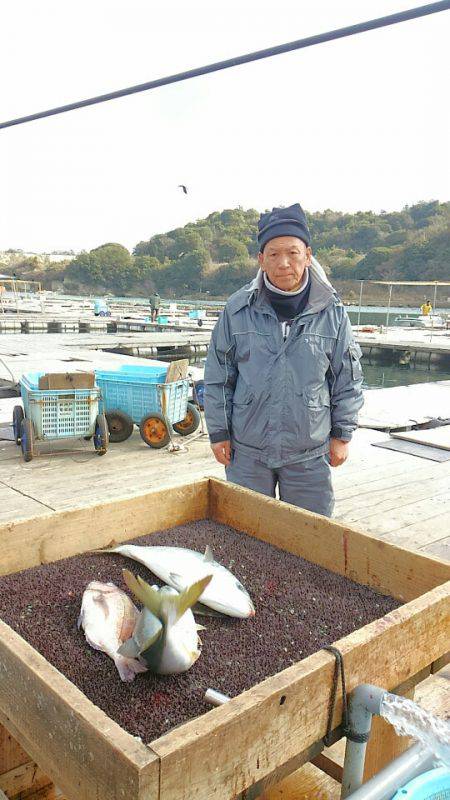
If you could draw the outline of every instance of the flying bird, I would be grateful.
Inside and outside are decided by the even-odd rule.
[[[187,187],[184,185],[179,185],[178,188],[182,188],[182,189],[185,194],[189,193],[187,191]]]

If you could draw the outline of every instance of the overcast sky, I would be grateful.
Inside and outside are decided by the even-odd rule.
[[[118,100],[0,131],[0,249],[14,247],[26,250],[89,249],[113,240],[131,248],[139,241],[203,217],[216,210],[241,206],[261,210],[298,201],[308,210],[392,210],[427,199],[449,200],[449,158],[448,45],[450,29],[450,11],[288,54]],[[157,0],[25,0],[0,4],[1,121],[150,80],[187,69],[419,5],[418,0],[338,0]],[[183,182],[189,188],[186,196],[177,186]]]

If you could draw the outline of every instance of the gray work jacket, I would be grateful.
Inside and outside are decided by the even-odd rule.
[[[231,440],[232,448],[243,451],[272,468],[306,460],[328,452],[330,436],[349,441],[357,424],[357,414],[363,403],[362,389],[361,350],[354,341],[348,316],[319,263],[314,259],[310,268],[311,286],[308,306],[294,321],[285,342],[276,314],[265,295],[261,270],[252,282],[231,296],[213,331],[205,369],[205,387],[204,402],[206,421],[211,443]]]

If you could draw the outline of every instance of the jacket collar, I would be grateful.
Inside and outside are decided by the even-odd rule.
[[[324,270],[318,261],[312,256],[311,264],[309,268],[311,279],[311,287],[308,305],[303,313],[306,314],[316,313],[322,310],[329,305],[332,301],[336,302],[337,295]],[[246,306],[250,306],[261,295],[264,285],[263,273],[260,268],[254,279],[231,297],[228,302],[228,307],[231,313],[235,313]]]

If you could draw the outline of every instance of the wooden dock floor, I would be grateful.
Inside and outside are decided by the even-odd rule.
[[[151,488],[170,486],[208,475],[224,477],[223,468],[213,459],[207,436],[182,437],[175,435],[173,440],[187,449],[177,453],[153,450],[145,446],[136,429],[131,438],[124,443],[112,445],[104,457],[96,456],[91,442],[77,441],[76,446],[82,451],[71,453],[69,444],[54,442],[39,446],[40,455],[31,462],[24,462],[16,445],[9,441],[0,441],[0,521],[8,521],[142,493]],[[360,428],[355,434],[347,463],[333,472],[336,500],[335,518],[404,547],[421,550],[450,560],[450,461],[441,463],[425,460],[414,456],[373,447],[371,443],[386,440],[386,433]],[[14,398],[0,401],[0,421],[9,419]],[[53,456],[55,449],[67,451]]]

